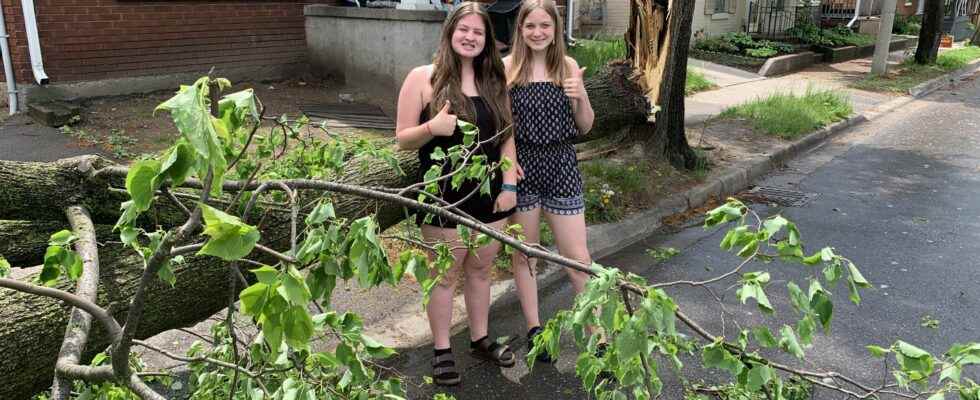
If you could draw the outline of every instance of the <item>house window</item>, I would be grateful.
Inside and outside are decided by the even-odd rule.
[[[714,0],[714,13],[723,13],[727,12],[727,7],[726,0]]]
[[[733,14],[737,11],[735,9],[737,0],[707,0],[703,3],[705,4],[704,10],[706,15],[710,15],[718,13],[726,13]]]

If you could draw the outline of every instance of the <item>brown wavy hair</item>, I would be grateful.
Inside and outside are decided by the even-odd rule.
[[[566,55],[564,39],[563,23],[554,0],[525,0],[522,5],[517,17],[514,39],[511,68],[507,78],[508,86],[521,86],[530,83],[532,76],[531,56],[532,51],[523,38],[522,31],[525,20],[531,12],[537,9],[542,9],[552,18],[555,28],[553,43],[548,47],[546,55],[547,73],[552,82],[559,85],[570,75],[570,69],[568,64],[565,60]]]
[[[473,60],[474,76],[477,91],[489,107],[494,117],[495,127],[498,131],[510,127],[512,120],[510,100],[507,89],[505,71],[499,52],[495,46],[492,26],[489,15],[483,9],[480,3],[463,2],[448,17],[443,26],[439,47],[433,59],[433,71],[429,82],[434,90],[429,106],[429,114],[434,117],[448,100],[451,104],[449,109],[462,119],[475,123],[475,108],[471,101],[463,94],[461,86],[461,60],[452,48],[452,37],[458,23],[464,17],[474,14],[480,16],[485,26],[484,33],[486,38],[483,51]],[[501,138],[509,138],[512,133],[511,128]]]

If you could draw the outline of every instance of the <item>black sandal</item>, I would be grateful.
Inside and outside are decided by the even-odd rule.
[[[471,355],[479,359],[492,362],[497,366],[506,368],[513,367],[516,362],[516,357],[507,345],[498,343],[495,341],[491,341],[487,336],[471,344]]]
[[[452,353],[445,353],[432,358],[433,376],[433,382],[438,385],[443,386],[453,386],[458,385],[461,381],[461,375],[456,371],[455,364],[455,359]]]
[[[530,329],[527,336],[528,340],[528,351],[529,353],[533,350],[534,346],[534,338],[541,334],[541,332],[544,330],[539,326]],[[544,363],[551,363],[554,361],[550,354],[547,352],[547,348],[536,355],[536,361]]]

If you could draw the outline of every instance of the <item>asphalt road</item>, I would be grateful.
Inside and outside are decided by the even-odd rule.
[[[752,208],[764,216],[779,213],[798,224],[809,252],[830,245],[855,262],[875,288],[864,291],[861,306],[848,303],[846,287],[828,288],[834,293],[835,313],[830,335],[817,334],[803,367],[815,370],[835,370],[869,382],[879,382],[887,372],[880,361],[869,357],[865,344],[887,345],[901,338],[937,355],[953,344],[980,340],[980,273],[977,269],[980,258],[980,83],[974,80],[934,94],[843,134],[755,184],[793,190],[810,195],[810,201],[803,207],[783,207],[757,203]],[[569,340],[564,341],[566,351],[556,365],[539,365],[529,373],[521,361],[514,369],[499,369],[468,357],[468,334],[464,331],[454,335],[454,349],[464,378],[460,387],[445,390],[422,384],[422,376],[430,373],[431,347],[404,349],[391,364],[403,373],[412,399],[427,399],[441,390],[462,399],[588,399],[574,373],[574,359]],[[737,259],[717,247],[724,233],[693,226],[673,232],[661,232],[599,262],[635,272],[655,282],[714,277],[736,266]],[[763,318],[751,302],[747,307],[738,304],[730,281],[710,287],[720,300],[702,288],[673,288],[668,291],[688,314],[712,331],[734,337],[741,326],[764,322],[773,327],[796,322],[784,289],[789,279],[803,284],[812,272],[802,267],[777,263],[752,265],[748,270],[768,269],[774,278],[766,291],[778,311],[774,318]],[[491,312],[491,332],[516,337],[511,345],[524,355],[523,322],[516,299],[498,304]],[[566,281],[542,292],[542,316],[549,316],[570,305],[573,295]],[[724,372],[698,370],[690,360],[681,375],[691,381],[725,379]],[[674,247],[682,254],[658,266],[646,253],[647,248]],[[664,372],[666,383],[663,399],[683,399],[683,389],[671,372]],[[842,396],[817,390],[814,399],[838,399]],[[936,321],[938,328],[922,327],[924,320]],[[980,372],[967,373],[976,380]]]

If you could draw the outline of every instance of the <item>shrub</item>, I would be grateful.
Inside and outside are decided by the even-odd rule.
[[[727,41],[721,37],[717,37],[715,38],[709,38],[700,40],[696,42],[694,47],[701,50],[726,53],[735,54],[739,54],[739,48],[735,45]]]
[[[898,15],[895,17],[892,34],[914,35],[918,35],[921,28],[921,18],[918,16],[906,16]]]
[[[777,54],[777,50],[769,47],[762,47],[760,48],[746,49],[746,54],[753,57],[762,58],[766,58],[771,57]]]
[[[798,21],[795,26],[787,30],[787,34],[795,38],[804,43],[815,45],[831,47],[836,47],[848,45],[855,46],[861,46],[870,44],[874,42],[874,38],[868,35],[854,33],[849,27],[841,25],[828,29],[822,29],[818,27],[813,23],[809,21]]]

